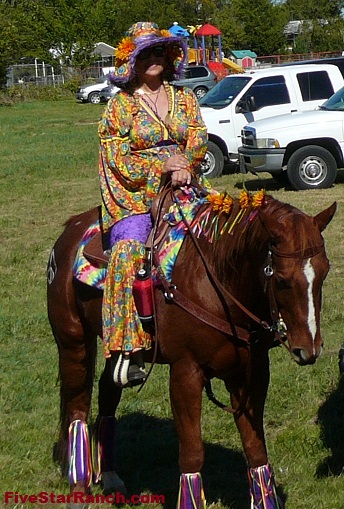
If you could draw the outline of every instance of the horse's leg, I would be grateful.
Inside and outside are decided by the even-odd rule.
[[[115,470],[115,440],[116,424],[115,413],[121,398],[122,389],[115,384],[113,380],[111,365],[111,359],[107,359],[104,370],[99,381],[99,394],[98,399],[99,413],[95,424],[94,433],[94,466],[95,482],[98,482],[101,477],[104,494],[118,494],[123,495],[123,504],[125,501],[124,497],[126,490],[124,483],[117,474]]]
[[[91,450],[87,424],[87,419],[90,407],[94,374],[94,367],[96,355],[96,335],[85,336],[83,327],[77,319],[68,331],[54,330],[54,335],[59,349],[60,405],[60,415],[61,423],[59,440],[57,448],[57,458],[61,464],[63,473],[68,475],[70,485],[71,503],[67,504],[67,509],[86,509],[88,505],[83,503],[82,494],[88,494],[92,478]]]
[[[68,324],[64,321],[64,330],[53,328],[54,335],[58,346],[59,354],[60,398],[60,414],[61,424],[59,440],[57,447],[57,458],[60,462],[64,473],[68,475],[71,487],[71,492],[87,493],[92,479],[91,452],[87,424],[87,419],[91,402],[92,391],[96,353],[96,336],[92,334],[86,335],[80,320],[76,318]],[[77,503],[72,507],[78,507]]]
[[[170,393],[172,409],[179,439],[179,465],[181,473],[180,480],[180,484],[177,507],[181,509],[203,509],[205,506],[205,502],[202,483],[202,479],[200,471],[203,465],[204,459],[204,448],[201,433],[201,416],[202,392],[204,384],[203,373],[199,366],[187,359],[183,359],[172,365],[170,371]]]
[[[248,464],[248,474],[250,487],[251,501],[251,509],[283,509],[283,506],[276,492],[276,486],[273,471],[268,461],[264,432],[263,418],[265,402],[269,383],[269,365],[268,354],[251,352],[252,364],[250,371],[248,385],[234,390],[227,385],[227,388],[231,390],[231,399],[233,408],[239,408],[243,403],[243,407],[240,412],[234,414],[235,421],[241,436],[242,443]],[[261,361],[256,360],[261,356]]]

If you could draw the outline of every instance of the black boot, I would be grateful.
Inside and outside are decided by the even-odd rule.
[[[118,355],[113,356],[112,359],[113,379],[116,384],[124,388],[131,387],[142,384],[146,378],[146,375],[144,363],[142,355],[142,349],[134,353],[122,352]]]

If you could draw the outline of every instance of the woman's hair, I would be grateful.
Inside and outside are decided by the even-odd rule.
[[[134,66],[132,77],[128,82],[120,84],[119,82],[118,87],[132,95],[135,91],[140,86],[137,74]],[[164,67],[161,77],[162,77],[162,81],[165,81],[169,83],[175,80],[175,72],[174,67],[172,62],[167,62]]]

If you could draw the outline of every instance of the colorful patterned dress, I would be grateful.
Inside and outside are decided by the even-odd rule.
[[[121,221],[132,216],[149,214],[152,199],[158,194],[164,164],[167,159],[176,154],[183,154],[188,160],[192,174],[198,168],[205,155],[207,143],[207,134],[197,100],[190,89],[167,85],[169,89],[170,111],[170,119],[168,127],[138,95],[133,96],[124,91],[119,92],[108,104],[99,125],[100,148],[99,161],[99,171],[102,200],[102,226],[104,233],[127,222]],[[135,274],[141,264],[144,253],[144,242],[135,235],[129,227],[125,233],[117,237],[112,249],[107,276],[104,287],[103,308],[103,337],[105,356],[109,357],[112,351],[130,351],[140,348],[150,348],[151,337],[144,332],[136,310],[132,295],[132,286]]]

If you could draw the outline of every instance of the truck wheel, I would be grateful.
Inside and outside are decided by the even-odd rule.
[[[287,165],[287,173],[290,184],[296,190],[314,189],[331,187],[335,181],[337,172],[337,164],[335,159],[329,151],[322,147],[314,145],[310,145],[301,148],[295,151],[290,158]]]
[[[208,178],[214,178],[219,176],[222,174],[224,166],[224,158],[223,154],[221,150],[214,142],[208,141],[208,149],[204,159],[201,164],[201,168],[202,174]]]

